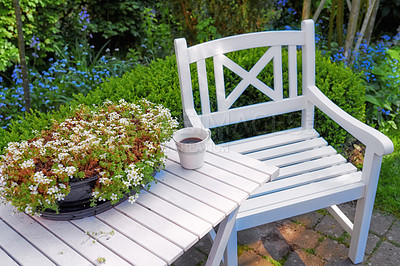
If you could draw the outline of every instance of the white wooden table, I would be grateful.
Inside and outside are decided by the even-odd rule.
[[[210,253],[208,264],[219,265],[234,223],[238,208],[242,202],[258,187],[278,174],[278,168],[265,165],[256,160],[231,152],[209,148],[207,152],[205,165],[197,170],[185,170],[179,164],[179,160],[174,144],[170,141],[166,152],[168,156],[165,169],[155,175],[159,181],[151,187],[150,191],[142,191],[136,203],[131,204],[127,201],[99,215],[78,220],[66,221],[54,221],[41,218],[33,218],[23,213],[10,214],[10,206],[0,206],[0,265],[86,265],[99,264],[104,258],[106,265],[167,265],[172,263],[180,256],[217,225],[220,224],[215,241]]]

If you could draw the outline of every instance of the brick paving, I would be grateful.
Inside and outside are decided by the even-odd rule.
[[[297,265],[355,265],[347,258],[349,247],[350,237],[325,209],[267,224],[238,232],[238,245],[239,249],[238,264],[243,266],[252,265]],[[371,223],[364,260],[360,265],[391,265],[396,266],[400,265],[400,219],[378,211],[374,211]],[[211,246],[211,242],[207,235],[173,264],[177,266],[198,265],[204,265]],[[354,217],[355,203],[346,203],[339,206],[351,219]]]

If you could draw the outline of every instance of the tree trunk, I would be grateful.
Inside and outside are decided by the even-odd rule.
[[[337,3],[337,7],[336,24],[337,36],[337,40],[339,47],[343,47],[344,31],[343,27],[344,21],[344,0],[338,0]]]
[[[332,49],[331,48],[331,46],[333,31],[334,23],[336,8],[336,0],[332,0],[332,4],[330,17],[329,24],[328,41],[328,50]]]
[[[26,62],[25,51],[25,47],[23,31],[22,26],[21,11],[19,3],[19,0],[13,0],[13,3],[15,11],[17,28],[18,36],[18,42],[20,61],[22,77],[23,83],[22,82],[24,92],[25,112],[30,112],[31,105],[30,100],[29,82]]]
[[[372,14],[366,31],[365,38],[367,45],[369,46],[371,39],[372,33],[375,26],[376,17],[379,6],[380,0],[376,0],[375,4],[373,8]]]
[[[347,32],[346,38],[344,55],[348,61],[350,59],[351,51],[353,47],[355,37],[357,28],[357,23],[360,10],[360,4],[361,0],[353,0],[350,14]]]
[[[322,0],[320,3],[320,4],[317,9],[317,10],[314,15],[313,18],[314,21],[317,22],[317,20],[326,2],[326,0]]]
[[[354,49],[354,53],[355,55],[358,51],[362,41],[364,38],[364,34],[370,22],[374,7],[376,4],[377,0],[369,0],[368,9],[363,22],[361,29],[359,39],[358,37],[357,42]]]
[[[309,19],[311,16],[311,0],[303,0],[303,5],[302,16],[302,20]]]

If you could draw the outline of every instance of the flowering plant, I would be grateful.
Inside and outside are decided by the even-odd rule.
[[[120,100],[118,104],[107,101],[100,106],[90,106],[80,105],[70,117],[61,122],[55,121],[49,129],[37,132],[36,137],[27,141],[9,143],[4,155],[0,159],[0,199],[13,205],[20,211],[24,211],[29,214],[37,214],[47,209],[58,211],[58,202],[63,200],[70,191],[69,181],[80,180],[95,176],[99,177],[92,192],[91,206],[95,206],[96,202],[110,200],[112,204],[116,203],[128,193],[132,194],[129,199],[130,203],[136,199],[141,188],[149,185],[153,178],[153,172],[164,166],[165,155],[161,144],[170,138],[178,124],[175,118],[171,117],[169,110],[160,105],[156,105],[144,99],[135,104]]]

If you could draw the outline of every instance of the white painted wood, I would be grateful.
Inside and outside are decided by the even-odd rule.
[[[326,147],[324,147],[312,150],[300,152],[297,154],[293,154],[272,159],[266,161],[267,163],[278,166],[279,167],[290,165],[307,161],[320,158],[324,156],[328,156],[336,154],[336,150],[330,146]]]
[[[87,234],[87,233],[81,230],[71,223],[70,222],[49,220],[41,218],[35,218],[35,220],[48,230],[61,239],[68,245],[75,248],[76,251],[80,253],[80,255],[88,259],[91,263],[96,264],[98,258],[102,257],[106,258],[107,263],[118,265],[129,265],[129,263],[116,255],[110,250],[104,246],[100,243],[93,244],[92,240]]]
[[[2,265],[7,266],[18,266],[18,264],[10,257],[9,256],[9,255],[0,248],[0,261]]]
[[[273,99],[276,100],[281,100],[283,99],[283,95],[282,66],[282,56],[281,54],[282,46],[278,45],[279,46],[274,46],[272,47],[274,55],[273,69],[274,81],[274,91],[276,95]]]
[[[273,148],[269,149],[262,150],[254,152],[248,155],[255,159],[262,160],[262,161],[282,156],[293,154],[297,154],[297,153],[309,150],[313,150],[313,149],[327,146],[327,142],[322,138],[317,138],[315,139],[307,140],[291,144]]]
[[[229,159],[243,165],[246,161],[245,156],[265,163],[269,170],[272,166],[281,167],[279,176],[277,171],[269,178],[274,181],[260,186],[240,208],[236,229],[240,230],[321,208],[329,208],[346,230],[350,231],[351,223],[334,205],[351,200],[358,200],[358,213],[355,221],[349,257],[355,262],[362,262],[381,162],[381,156],[393,152],[393,143],[381,133],[350,116],[328,99],[315,85],[315,43],[314,23],[311,19],[302,22],[301,31],[273,32],[265,32],[233,36],[209,42],[183,49],[190,59],[177,67],[180,76],[186,74],[181,69],[189,69],[189,64],[208,58],[214,59],[214,66],[218,108],[216,112],[198,115],[193,111],[184,107],[184,113],[191,113],[191,125],[210,128],[233,124],[301,110],[301,128],[226,143],[213,148],[222,148],[215,155],[211,152],[206,159],[206,164],[202,173],[228,184],[227,179],[220,179],[212,173],[221,165],[219,159]],[[368,147],[362,173],[358,171],[321,138],[314,129],[314,117],[316,107]],[[226,53],[258,47],[268,47],[267,51],[248,72],[226,57]],[[235,108],[230,108],[250,84],[258,89],[270,98],[266,102]],[[226,67],[244,79],[226,97],[223,73],[223,67]],[[281,53],[282,46],[288,47],[288,61],[289,97],[283,99],[282,77],[283,73]],[[269,61],[273,61],[274,77],[274,84],[272,89],[256,78]],[[299,95],[297,81],[297,47],[302,48],[302,95]],[[247,175],[240,166],[235,165],[240,168],[229,167],[231,172],[243,176]],[[252,167],[261,172],[267,170],[262,167],[252,162]],[[223,158],[223,150],[228,151],[228,157]],[[227,254],[235,254],[235,251],[228,250]],[[254,176],[249,171],[246,178]],[[220,170],[217,175],[225,175]],[[228,247],[235,249],[234,244]]]
[[[137,243],[151,252],[164,260],[169,264],[179,257],[184,252],[181,248],[177,246],[173,243],[162,237],[158,234],[140,224],[119,212],[113,209],[95,216],[99,219],[108,225],[116,229],[125,236]]]
[[[369,228],[373,210],[374,203],[380,170],[382,159],[382,157],[373,152],[373,145],[371,148],[367,146],[364,159],[362,179],[366,184],[366,189],[365,196],[357,200],[356,210],[352,235],[350,246],[349,255],[350,259],[355,263],[359,263],[363,260],[364,254],[363,254],[366,246]]]
[[[265,184],[252,193],[251,197],[256,197],[261,195],[274,193],[280,191],[284,191],[291,188],[300,186],[308,184],[314,182],[336,177],[347,174],[355,172],[357,170],[352,164],[348,163],[348,164],[339,165],[318,170],[301,174],[287,178],[280,178],[279,175],[277,179],[273,182]]]
[[[205,58],[201,60],[197,61],[197,67],[199,83],[200,96],[201,100],[202,114],[208,114],[211,112],[210,105],[210,101],[208,87],[206,65]]]
[[[245,178],[258,182],[259,174],[252,171],[255,170],[262,173],[262,176],[265,177],[265,175],[270,176],[270,179],[266,181],[270,181],[274,179],[278,176],[279,170],[277,167],[272,165],[263,163],[259,161],[235,152],[230,152],[229,147],[225,148],[220,146],[213,145],[212,150],[208,150],[209,154],[213,154],[213,160],[221,160],[214,157],[217,156],[222,158],[227,159],[243,166],[246,166],[252,174],[251,176],[247,175]],[[209,162],[211,164],[213,163]]]
[[[226,215],[227,215],[231,212],[238,206],[236,202],[204,188],[194,183],[190,182],[175,175],[169,173],[165,171],[163,171],[156,175],[157,180],[161,183],[169,186],[183,193],[189,194],[194,197],[206,204],[212,206]],[[170,161],[166,161],[169,166],[175,164],[175,167],[178,167],[177,163],[174,163]]]
[[[239,231],[256,226],[275,221],[306,213],[320,209],[330,205],[343,203],[357,199],[362,197],[365,190],[365,185],[361,182],[353,183],[335,188],[331,188],[330,190],[317,192],[309,195],[298,198],[280,202],[277,204],[264,206],[263,208],[254,209],[247,212],[239,213],[237,219],[237,225],[236,229]]]
[[[158,197],[163,199],[173,204],[207,222],[215,226],[221,222],[225,217],[224,213],[209,205],[203,203],[194,198],[161,183],[160,185],[150,187],[150,192]],[[206,196],[206,194],[202,196]]]
[[[179,157],[174,158],[170,157],[175,163],[168,165],[168,172],[172,174],[176,175],[183,179],[199,186],[207,189],[217,194],[222,196],[235,202],[239,199],[242,200],[248,197],[247,193],[240,189],[232,186],[220,180],[217,180],[209,176],[207,176],[197,171],[193,171],[187,170],[181,167],[179,163]]]
[[[238,202],[248,197],[250,193],[249,191],[254,191],[259,185],[255,183],[250,183],[249,181],[227,171],[207,164],[205,164],[200,168],[194,171],[189,170],[182,168],[179,164],[179,158],[175,152],[171,153],[167,149],[166,153],[170,159],[177,163],[176,164],[172,164],[168,167],[168,171],[186,180],[207,188],[208,189],[231,200]]]
[[[175,46],[175,50],[177,58],[177,64],[180,72],[179,79],[181,89],[182,105],[184,106],[183,110],[190,109],[194,109],[193,94],[191,80],[190,68],[184,67],[189,64],[189,56],[187,50],[187,44],[185,39],[181,38],[174,41]]]
[[[341,126],[347,131],[354,136],[365,145],[369,146],[373,149],[376,154],[381,156],[392,153],[394,149],[393,144],[389,138],[375,129],[363,123],[346,113],[325,96],[317,87],[311,86],[308,90],[308,98],[321,110]]]
[[[66,265],[70,264],[89,265],[91,264],[86,258],[82,257],[79,253],[44,228],[42,226],[29,216],[23,213],[17,213],[12,216],[10,207],[4,206],[1,213],[1,218],[19,234],[23,236],[34,247],[40,251],[44,255],[52,260],[55,264]]]
[[[90,217],[83,219],[70,221],[84,232],[95,233],[99,233],[103,232],[107,234],[113,232],[112,236],[108,238],[102,237],[97,238],[97,241],[111,250],[119,256],[131,264],[136,265],[167,265],[167,263],[160,258],[153,254],[149,251],[127,237],[120,233],[117,229],[110,226],[95,217]],[[107,257],[104,258],[107,260]]]
[[[12,255],[11,261],[15,260],[19,264],[25,265],[29,265],[30,263],[38,265],[55,265],[52,261],[48,259],[45,255],[38,250],[12,228],[6,224],[3,220],[0,220],[0,236],[1,246],[3,250],[4,248],[11,257]]]
[[[238,218],[244,216],[244,213],[249,212],[258,212],[259,209],[263,209],[280,203],[286,203],[292,200],[301,202],[304,197],[315,194],[320,193],[327,193],[334,188],[340,188],[349,185],[357,184],[357,186],[365,187],[365,184],[361,182],[361,172],[358,172],[332,178],[318,182],[314,182],[300,187],[296,187],[270,194],[264,195],[261,197],[257,197],[251,198],[245,201],[240,207]]]
[[[351,237],[353,229],[353,224],[347,216],[341,211],[337,205],[333,205],[329,207],[327,207],[327,209],[329,212],[340,224],[347,232]]]
[[[175,217],[174,222],[178,225],[182,227],[191,232],[199,237],[199,239],[209,232],[212,228],[212,225],[201,219],[183,210],[178,207],[151,194],[147,192],[143,191],[137,201],[139,204],[146,208],[150,208],[152,211],[165,218],[169,218],[173,213]]]
[[[174,243],[178,246],[185,251],[199,240],[197,236],[180,227],[168,220],[162,217],[138,204],[130,204],[129,202],[125,202],[115,207],[115,209],[139,223],[144,226],[152,230],[166,239]]]
[[[223,147],[228,147],[230,151],[234,151],[242,154],[249,153],[263,149],[267,149],[289,144],[297,142],[311,139],[319,137],[319,134],[315,130],[307,132],[300,129],[296,129],[285,132],[281,132],[281,134],[271,134],[258,136],[240,140],[226,143],[220,145]]]
[[[272,101],[250,105],[245,106],[237,108],[232,108],[228,110],[224,111],[214,112],[210,114],[200,115],[199,117],[203,123],[204,127],[210,128],[242,122],[253,120],[286,113],[291,112],[299,111],[305,108],[306,98],[301,96],[294,98],[289,98],[277,101]]]
[[[345,164],[346,160],[342,155],[338,154],[332,156],[322,157],[322,158],[304,162],[289,166],[280,168],[280,171],[279,178],[285,178],[291,176],[302,174],[304,173],[313,171],[336,165]]]
[[[203,58],[208,58],[220,54],[224,54],[239,50],[279,45],[283,44],[292,45],[304,45],[304,33],[297,31],[275,31],[273,32],[265,32],[251,33],[228,37],[196,45],[188,48],[189,57],[190,59],[189,63],[195,62]]]
[[[206,263],[206,266],[219,266],[223,256],[226,247],[230,238],[232,230],[235,226],[235,222],[236,218],[239,208],[235,210],[228,216],[223,220],[219,226],[214,242],[214,244],[211,249],[209,254],[209,258]]]
[[[297,74],[297,47],[294,45],[289,45],[288,48],[288,66],[289,86],[289,97],[292,98],[297,97],[298,95]]]

